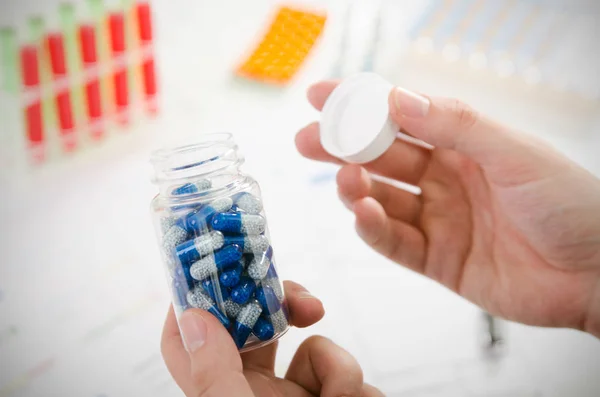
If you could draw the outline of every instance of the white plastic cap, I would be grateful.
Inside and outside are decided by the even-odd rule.
[[[393,143],[400,128],[391,118],[389,112],[388,98],[393,85],[375,73],[361,73],[346,79],[334,89],[327,100],[322,111],[320,127],[321,144],[328,153],[349,163],[366,163],[374,160],[382,155]]]

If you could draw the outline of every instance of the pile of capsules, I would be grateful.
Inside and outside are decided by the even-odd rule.
[[[184,310],[191,307],[204,309],[214,315],[230,332],[238,348],[242,348],[252,332],[260,341],[267,341],[284,331],[288,325],[284,296],[273,262],[273,250],[265,233],[266,221],[261,214],[263,207],[260,199],[248,192],[240,192],[229,197],[219,198],[199,206],[179,217],[172,216],[162,219],[162,244],[173,279],[173,287],[177,304]],[[210,181],[203,180],[178,187],[171,193],[175,196],[200,192],[210,188]]]

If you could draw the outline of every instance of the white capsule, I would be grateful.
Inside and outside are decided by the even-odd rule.
[[[240,209],[249,214],[259,214],[263,208],[261,200],[255,196],[247,192],[243,192],[236,195],[234,199],[234,204],[238,206]]]
[[[190,268],[190,274],[194,279],[199,280],[203,280],[216,273],[218,269],[213,255],[209,255],[194,263]]]
[[[197,287],[192,290],[188,291],[187,295],[187,299],[188,303],[191,307],[198,308],[205,310],[209,310],[214,304],[211,298],[203,291],[201,287]]]
[[[266,227],[266,223],[265,218],[259,215],[242,215],[241,220],[241,227],[240,232],[244,234],[251,235],[259,235],[264,232]]]
[[[203,235],[195,239],[194,240],[194,245],[196,249],[201,256],[207,255],[219,249],[223,246],[224,242],[224,238],[223,234],[217,231],[214,231],[206,235]]]
[[[249,328],[252,329],[257,320],[262,312],[262,308],[258,302],[253,301],[243,306],[236,318],[236,322]]]
[[[283,313],[283,309],[280,309],[280,310],[273,314],[269,316],[272,324],[273,324],[274,330],[276,334],[279,333],[283,332],[288,326],[288,322],[284,312]]]
[[[233,201],[231,198],[225,197],[227,198],[223,198],[212,201],[209,205],[209,206],[213,208],[215,213],[225,212],[230,210],[233,205]]]
[[[170,227],[163,237],[163,242],[162,244],[165,251],[168,255],[171,255],[174,248],[185,241],[187,237],[187,232],[182,228],[176,225]]]
[[[224,308],[226,313],[228,317],[235,319],[239,314],[242,308],[242,306],[234,302],[230,299],[227,299],[224,303]]]

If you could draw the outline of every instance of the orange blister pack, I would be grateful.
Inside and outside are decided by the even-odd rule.
[[[259,43],[251,53],[237,69],[236,74],[246,78],[272,84],[283,85],[291,80],[305,60],[322,32],[326,21],[326,14],[311,12],[305,10],[295,9],[288,6],[282,6],[276,13],[274,19]]]

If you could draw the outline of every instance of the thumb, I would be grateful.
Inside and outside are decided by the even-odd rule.
[[[227,331],[213,315],[199,309],[188,309],[181,316],[180,323],[183,339],[189,354],[191,363],[191,373],[194,396],[232,396],[249,397],[254,395],[243,374],[243,368],[241,359],[233,340]]]
[[[546,144],[516,132],[491,120],[457,99],[427,97],[396,87],[391,93],[389,99],[391,116],[406,133],[435,147],[456,151],[467,157],[481,166],[492,181],[501,185],[512,185],[521,184],[553,174],[564,165],[564,159]]]

